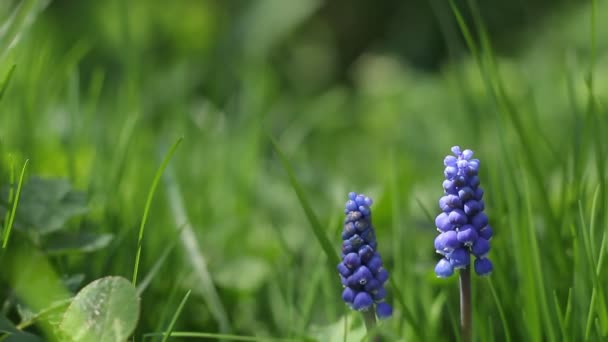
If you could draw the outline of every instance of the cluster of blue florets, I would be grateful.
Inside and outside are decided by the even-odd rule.
[[[494,232],[488,224],[488,218],[484,212],[483,191],[479,186],[480,182],[478,175],[479,159],[472,159],[473,152],[467,149],[463,151],[457,145],[450,149],[454,155],[447,155],[444,160],[445,169],[444,173],[445,177],[443,183],[444,195],[439,201],[439,205],[442,211],[435,219],[435,223],[440,234],[436,237],[434,245],[437,252],[444,256],[436,265],[435,272],[439,277],[448,277],[452,275],[455,269],[465,268],[470,265],[471,254],[475,256],[474,266],[475,272],[479,275],[486,275],[492,272],[493,266],[487,256],[490,249],[490,241]]]
[[[342,298],[352,308],[359,311],[366,311],[375,308],[377,316],[382,319],[392,316],[392,307],[384,301],[386,294],[384,285],[389,276],[387,271],[383,266],[380,254],[376,251],[377,245],[375,232],[371,222],[371,209],[372,201],[369,197],[351,192],[345,206],[345,212],[346,216],[342,233],[342,260],[337,267],[344,287]]]

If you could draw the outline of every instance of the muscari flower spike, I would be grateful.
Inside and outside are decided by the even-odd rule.
[[[361,194],[350,192],[345,207],[346,216],[342,233],[342,260],[337,267],[344,289],[342,295],[343,300],[352,308],[359,311],[367,311],[374,308],[379,319],[391,317],[392,313],[392,307],[384,301],[386,296],[385,284],[389,276],[387,271],[383,266],[381,255],[376,251],[377,245],[374,229],[371,222],[371,211],[372,199]]]
[[[470,265],[471,255],[475,256],[474,269],[478,275],[489,275],[494,267],[487,257],[490,247],[490,240],[493,234],[493,230],[488,224],[488,218],[484,212],[483,191],[479,186],[480,182],[478,175],[479,159],[472,159],[473,151],[466,149],[462,152],[459,146],[455,146],[450,149],[454,155],[445,156],[444,162],[445,168],[444,172],[445,178],[443,182],[444,196],[439,199],[439,206],[442,211],[435,219],[436,228],[440,233],[435,240],[435,250],[444,257],[436,264],[435,271],[438,277],[448,277],[452,275],[455,269],[465,268]]]

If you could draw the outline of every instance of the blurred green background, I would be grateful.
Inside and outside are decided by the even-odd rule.
[[[45,1],[1,2],[0,79],[16,66],[0,105],[0,141],[4,159],[2,185],[8,184],[11,154],[17,170],[29,159],[27,177],[64,178],[87,196],[88,212],[64,224],[66,232],[110,233],[114,239],[104,248],[53,255],[45,249],[46,234],[14,234],[9,245],[27,243],[41,251],[57,274],[77,281],[72,291],[104,275],[131,276],[146,197],[163,155],[179,137],[183,138],[154,196],[144,236],[140,280],[157,267],[141,297],[141,314],[136,336],[163,330],[186,290],[194,291],[176,324],[176,330],[342,341],[345,316],[352,341],[361,334],[362,322],[341,303],[338,274],[325,266],[325,257],[268,137],[274,137],[291,162],[297,178],[332,241],[339,249],[342,207],[349,191],[362,192],[376,200],[373,209],[380,249],[398,289],[389,286],[389,299],[396,307],[395,316],[382,324],[388,340],[455,341],[458,305],[456,280],[435,279],[434,221],[441,192],[442,160],[453,144],[473,149],[482,163],[480,178],[486,193],[486,208],[496,234],[490,256],[496,266],[491,282],[475,278],[476,340],[483,341],[508,339],[532,341],[606,339],[608,326],[601,293],[608,275],[592,271],[603,258],[602,238],[606,205],[604,190],[606,103],[608,91],[608,2],[583,1],[484,1],[471,9],[472,1],[454,1],[470,28],[479,57],[472,56],[447,0],[382,1],[309,0]],[[20,318],[16,303],[28,302],[8,277],[0,277],[0,299],[6,299],[2,313],[17,322]],[[591,259],[576,242],[592,216]],[[5,258],[3,268],[19,270],[28,264],[19,258]],[[408,320],[396,299],[398,291],[417,321]],[[35,282],[26,293],[47,291],[45,283]],[[192,230],[195,234],[179,240],[180,229]],[[485,25],[476,26],[477,13]]]

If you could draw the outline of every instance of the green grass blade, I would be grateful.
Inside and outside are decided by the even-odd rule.
[[[394,277],[390,277],[389,282],[393,290],[393,293],[396,298],[406,320],[408,320],[410,324],[414,327],[414,333],[419,336],[420,332],[417,330],[420,325],[417,319],[417,316],[413,314],[406,304],[403,296],[399,289],[399,288],[395,282]]]
[[[511,337],[509,328],[504,310],[501,302],[498,296],[493,283],[492,278],[488,277],[488,281],[489,287],[493,297],[502,323],[503,329],[505,336],[505,341],[509,342],[511,341]]]
[[[183,227],[176,233],[180,240],[183,251],[187,257],[185,259],[190,265],[194,274],[198,279],[196,290],[200,291],[205,302],[211,313],[218,323],[220,332],[225,333],[229,332],[231,328],[225,306],[217,290],[211,273],[209,272],[207,259],[202,250],[195,232],[195,228],[191,223],[187,213],[184,198],[176,178],[173,166],[169,164],[164,173],[165,194],[170,208],[171,215],[175,223],[175,227]],[[161,146],[161,151],[166,150]]]
[[[480,55],[477,46],[469,29],[466,23],[462,14],[456,5],[455,6],[454,0],[450,0],[450,5],[455,16],[459,27],[460,28],[468,48],[476,59],[479,61]]]
[[[15,180],[14,159],[11,153],[8,155],[9,179],[8,196],[7,201],[4,205],[8,208],[13,201],[14,195],[15,190],[14,189]],[[7,229],[10,218],[11,213],[8,209],[5,213],[4,222],[4,226],[2,232],[4,233]]]
[[[0,87],[0,99],[1,101],[4,96],[5,92],[11,79],[16,67],[16,64],[13,64],[7,73],[7,74],[4,79],[1,86]]]
[[[569,325],[570,323],[570,319],[572,314],[573,296],[573,289],[574,288],[570,287],[568,292],[568,296],[566,308],[564,315],[564,325],[567,329]],[[566,338],[567,334],[563,336],[564,340]]]
[[[562,336],[562,338],[566,338],[564,337],[567,336],[567,331],[564,319],[563,312],[561,306],[559,302],[559,299],[556,291],[554,289],[553,293],[553,297],[554,305],[555,306],[558,313],[558,321],[560,329]]]
[[[40,12],[48,5],[50,1],[42,0],[24,0],[15,8],[10,16],[2,26],[0,32],[0,58],[4,58],[10,50],[15,47],[25,31],[31,26]]]
[[[171,320],[167,329],[163,335],[163,337],[162,342],[167,342],[170,337],[178,317],[183,309],[183,308],[191,293],[191,290],[188,290],[184,297],[180,303]]]
[[[594,80],[593,76],[596,62],[596,55],[597,51],[596,38],[597,37],[596,30],[596,23],[597,1],[595,0],[591,0],[591,9],[590,32],[590,55],[588,76],[587,83],[588,83],[589,95],[593,98],[594,90]]]
[[[132,282],[134,286],[137,284],[137,278],[141,254],[142,245],[144,230],[152,200],[157,186],[162,174],[164,170],[167,166],[172,156],[179,145],[183,139],[181,136],[172,146],[169,151],[166,155],[164,159],[156,173],[149,191],[146,202],[142,219],[140,226],[138,240],[136,255],[133,273]]]
[[[10,235],[16,214],[16,211],[19,200],[22,187],[25,173],[29,160],[28,158],[24,164],[20,175],[16,193],[15,196],[8,223],[5,227],[3,237],[2,248],[5,249],[7,245]]]
[[[292,166],[276,141],[271,137],[269,137],[273,147],[279,158],[288,176],[290,182],[308,219],[316,238],[327,256],[328,261],[332,268],[339,263],[339,258],[334,246],[327,237],[325,230],[320,223],[311,206],[305,194],[303,189],[297,180]]]
[[[608,313],[606,309],[605,295],[599,275],[601,270],[599,260],[604,258],[599,254],[598,261],[596,262],[594,237],[592,235],[595,224],[597,206],[601,185],[598,185],[593,196],[590,215],[590,222],[588,226],[584,218],[584,214],[581,202],[579,200],[579,214],[580,218],[582,235],[584,246],[592,280],[593,288],[591,296],[585,329],[585,336],[587,340],[592,329],[594,320],[594,314],[597,308],[597,314],[600,321],[600,325],[604,330],[608,325]],[[605,234],[602,239],[602,245],[605,245]],[[600,246],[600,251],[603,249]]]
[[[165,247],[160,255],[157,259],[154,264],[144,278],[137,286],[137,294],[141,297],[146,288],[148,287],[154,277],[157,275],[167,258],[173,250],[178,241],[178,237],[181,232],[183,227],[179,229],[177,235],[171,239],[171,240]]]
[[[530,261],[534,270],[535,282],[537,287],[539,298],[538,297],[542,318],[545,325],[545,331],[547,340],[552,341],[556,341],[555,330],[553,326],[553,322],[549,308],[546,288],[540,260],[541,256],[539,249],[537,237],[533,220],[533,210],[528,178],[524,177],[525,201],[529,223],[529,241],[531,249],[531,259]]]
[[[592,292],[588,311],[586,320],[585,329],[585,336],[584,340],[589,341],[592,325],[592,324],[594,320],[594,315],[596,303],[597,292],[595,288],[593,288]]]
[[[218,340],[247,341],[258,341],[281,342],[293,342],[301,340],[281,338],[266,337],[244,336],[240,335],[224,334],[211,333],[199,332],[177,331],[170,334],[171,337],[194,338],[208,338]],[[167,333],[160,332],[155,333],[150,333],[144,334],[144,338],[147,338],[161,336],[163,336]]]
[[[416,198],[416,201],[418,205],[424,214],[427,220],[433,224],[434,224],[435,220],[433,216],[430,211],[427,209],[419,198]]]

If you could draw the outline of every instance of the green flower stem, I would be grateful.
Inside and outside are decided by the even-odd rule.
[[[374,311],[370,310],[362,312],[363,315],[366,328],[369,338],[369,342],[380,342],[381,340],[380,336],[378,335],[376,331],[377,323],[376,317]]]
[[[472,342],[472,317],[471,294],[471,284],[470,267],[465,268],[460,270],[459,278],[460,292],[460,311],[461,319],[460,323],[461,327],[461,342]]]

